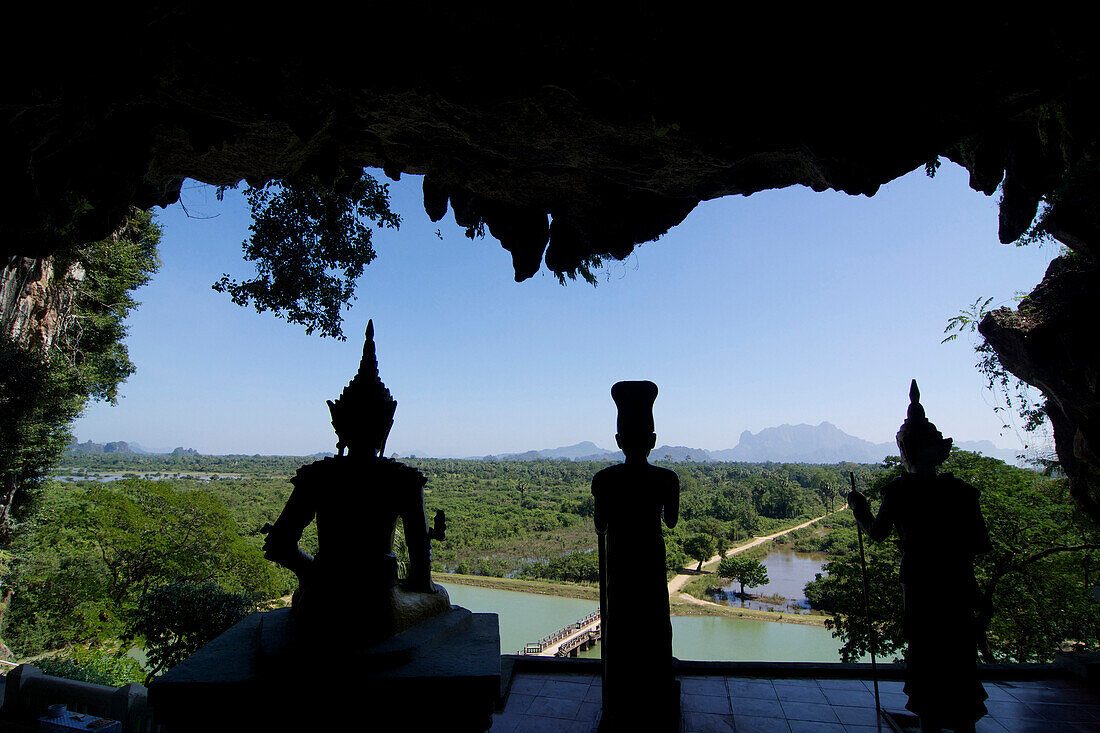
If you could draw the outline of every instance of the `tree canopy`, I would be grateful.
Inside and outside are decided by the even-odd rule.
[[[126,334],[125,318],[138,304],[132,293],[151,278],[159,265],[157,249],[161,233],[150,213],[134,209],[116,235],[43,262],[52,272],[47,302],[56,310],[57,334],[45,344],[12,339],[0,334],[0,547],[10,540],[11,522],[30,501],[31,495],[72,438],[68,425],[81,414],[89,400],[116,401],[119,386],[135,369],[123,340]]]
[[[75,642],[121,636],[136,619],[141,598],[163,586],[182,582],[196,584],[214,583],[227,591],[272,598],[283,590],[274,567],[264,559],[257,544],[245,541],[223,502],[205,491],[179,489],[168,483],[129,479],[77,492],[57,490],[49,494],[35,528],[19,536],[13,546],[12,584],[19,594],[5,618],[4,636],[14,649],[27,653]]]
[[[240,283],[224,275],[212,288],[229,294],[237,305],[253,305],[258,313],[270,310],[276,316],[304,326],[308,335],[318,330],[321,335],[343,340],[341,309],[355,299],[355,283],[365,267],[376,258],[369,221],[378,227],[397,228],[401,218],[389,209],[388,187],[361,170],[323,186],[316,177],[268,183],[259,187],[248,186],[244,192],[252,213],[251,237],[243,244],[245,258],[256,263],[257,277]]]
[[[712,535],[703,533],[697,533],[689,536],[683,543],[683,551],[691,558],[698,561],[699,564],[697,569],[701,571],[703,563],[714,555],[717,551],[717,543]]]
[[[144,638],[150,669],[148,679],[171,668],[193,654],[256,608],[259,599],[252,594],[227,592],[215,583],[178,582],[160,586],[142,596],[128,633]]]
[[[752,587],[767,584],[769,581],[767,569],[759,559],[738,555],[734,555],[721,560],[717,573],[720,577],[736,581],[740,586],[739,595],[744,596],[746,586]]]

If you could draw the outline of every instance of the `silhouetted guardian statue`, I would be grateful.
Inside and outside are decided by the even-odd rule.
[[[657,385],[647,381],[617,382],[610,391],[618,409],[616,442],[625,455],[625,463],[598,471],[591,484],[595,503],[595,526],[599,535],[603,676],[603,707],[600,730],[679,730],[679,687],[673,672],[672,639],[666,572],[666,561],[661,520],[671,529],[678,521],[679,483],[675,472],[648,464],[647,458],[656,441],[651,407],[657,395]]]
[[[294,489],[277,521],[269,528],[264,547],[266,557],[295,572],[300,582],[292,602],[291,633],[303,641],[338,633],[361,646],[383,639],[451,608],[446,591],[432,582],[430,572],[430,539],[444,539],[445,517],[438,511],[433,530],[427,527],[422,489],[426,480],[418,470],[382,456],[397,404],[379,377],[372,325],[369,321],[359,371],[336,400],[327,402],[338,441],[338,454],[302,467],[291,480]],[[393,551],[396,523],[401,519],[408,556],[405,580],[398,583],[397,561]],[[318,554],[313,559],[298,547],[302,531],[317,516]]]
[[[254,612],[150,684],[149,701],[167,733],[215,730],[431,730],[482,733],[491,726],[494,707],[502,689],[498,615],[451,606],[445,590],[431,581],[430,539],[443,539],[446,518],[438,511],[432,530],[426,522],[423,491],[425,478],[415,469],[382,457],[397,405],[380,378],[370,322],[358,372],[329,408],[338,439],[336,455],[302,467],[292,479],[293,491],[276,523],[266,526],[265,556],[296,573],[300,582],[291,607]],[[405,576],[400,581],[394,543],[397,522],[401,520],[408,552]],[[301,534],[316,518],[319,550],[312,558],[299,548]],[[445,724],[431,714],[431,705],[445,712]]]
[[[895,527],[902,547],[901,574],[904,601],[903,632],[908,643],[905,691],[909,697],[906,707],[920,718],[922,730],[935,731],[945,727],[957,731],[971,731],[986,711],[984,701],[987,696],[979,680],[976,665],[978,634],[976,618],[977,592],[973,570],[974,555],[991,550],[977,489],[948,473],[936,475],[936,467],[947,459],[952,445],[925,416],[915,379],[911,387],[908,414],[896,437],[905,473],[884,487],[878,516],[873,516],[864,495],[853,490],[848,496],[857,520],[872,539],[883,541]]]

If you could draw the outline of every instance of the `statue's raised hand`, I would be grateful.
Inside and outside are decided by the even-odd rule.
[[[314,559],[302,550],[297,543],[298,538],[290,535],[276,525],[267,524],[261,530],[266,536],[263,546],[264,557],[273,562],[294,572],[300,579],[312,563]]]

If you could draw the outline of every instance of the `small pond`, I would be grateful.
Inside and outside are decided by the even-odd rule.
[[[822,553],[806,553],[777,548],[761,560],[767,569],[769,580],[767,584],[746,589],[746,593],[757,598],[746,600],[738,597],[739,584],[731,583],[707,595],[707,600],[735,607],[801,613],[809,613],[809,604],[805,597],[804,586],[819,573],[823,572],[822,568],[828,557]]]

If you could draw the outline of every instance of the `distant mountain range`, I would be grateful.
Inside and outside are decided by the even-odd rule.
[[[542,459],[560,459],[580,461],[615,461],[624,459],[623,453],[618,450],[613,451],[602,449],[590,441],[585,441],[574,445],[552,449],[497,456],[486,456],[487,459],[514,461],[530,461]],[[678,446],[663,445],[652,450],[651,457],[656,460],[688,461],[705,462],[717,460],[707,450]]]
[[[171,451],[158,452],[145,450],[138,443],[129,443],[124,441],[110,442],[100,445],[89,440],[81,444],[75,440],[67,448],[67,452],[79,454],[128,454],[151,455],[187,455],[196,456],[201,455],[198,451],[192,448],[177,447]]]
[[[875,443],[847,434],[828,421],[815,426],[805,424],[772,426],[754,434],[747,430],[741,434],[737,445],[733,448],[713,451],[697,448],[663,445],[654,449],[651,454],[651,460],[707,462],[790,463],[834,464],[839,462],[878,463],[888,456],[899,454],[894,442]],[[624,457],[621,451],[603,449],[589,440],[569,446],[507,454],[470,457],[471,460],[531,461],[545,459],[584,461],[621,461]],[[167,455],[200,455],[194,449],[178,447],[169,452],[146,451],[136,443],[118,442],[99,444],[88,441],[80,444],[75,441],[68,448],[69,452],[100,454],[110,453]],[[956,441],[956,447],[1016,464],[1020,451],[998,448],[989,441]],[[429,457],[427,452],[413,452],[405,456]],[[324,457],[332,454],[323,452],[311,457]]]
[[[771,427],[754,434],[747,430],[742,433],[736,447],[712,451],[696,448],[663,445],[654,449],[650,455],[653,460],[708,462],[763,462],[833,464],[840,462],[879,463],[887,456],[899,454],[894,442],[875,443],[847,434],[828,421],[815,426],[805,424]],[[615,461],[624,459],[622,452],[602,449],[589,440],[571,446],[484,457],[488,459],[514,461],[530,461],[542,459],[560,459],[586,461]],[[961,449],[978,453],[1015,464],[1019,451],[998,448],[989,441],[958,441],[954,444]]]

